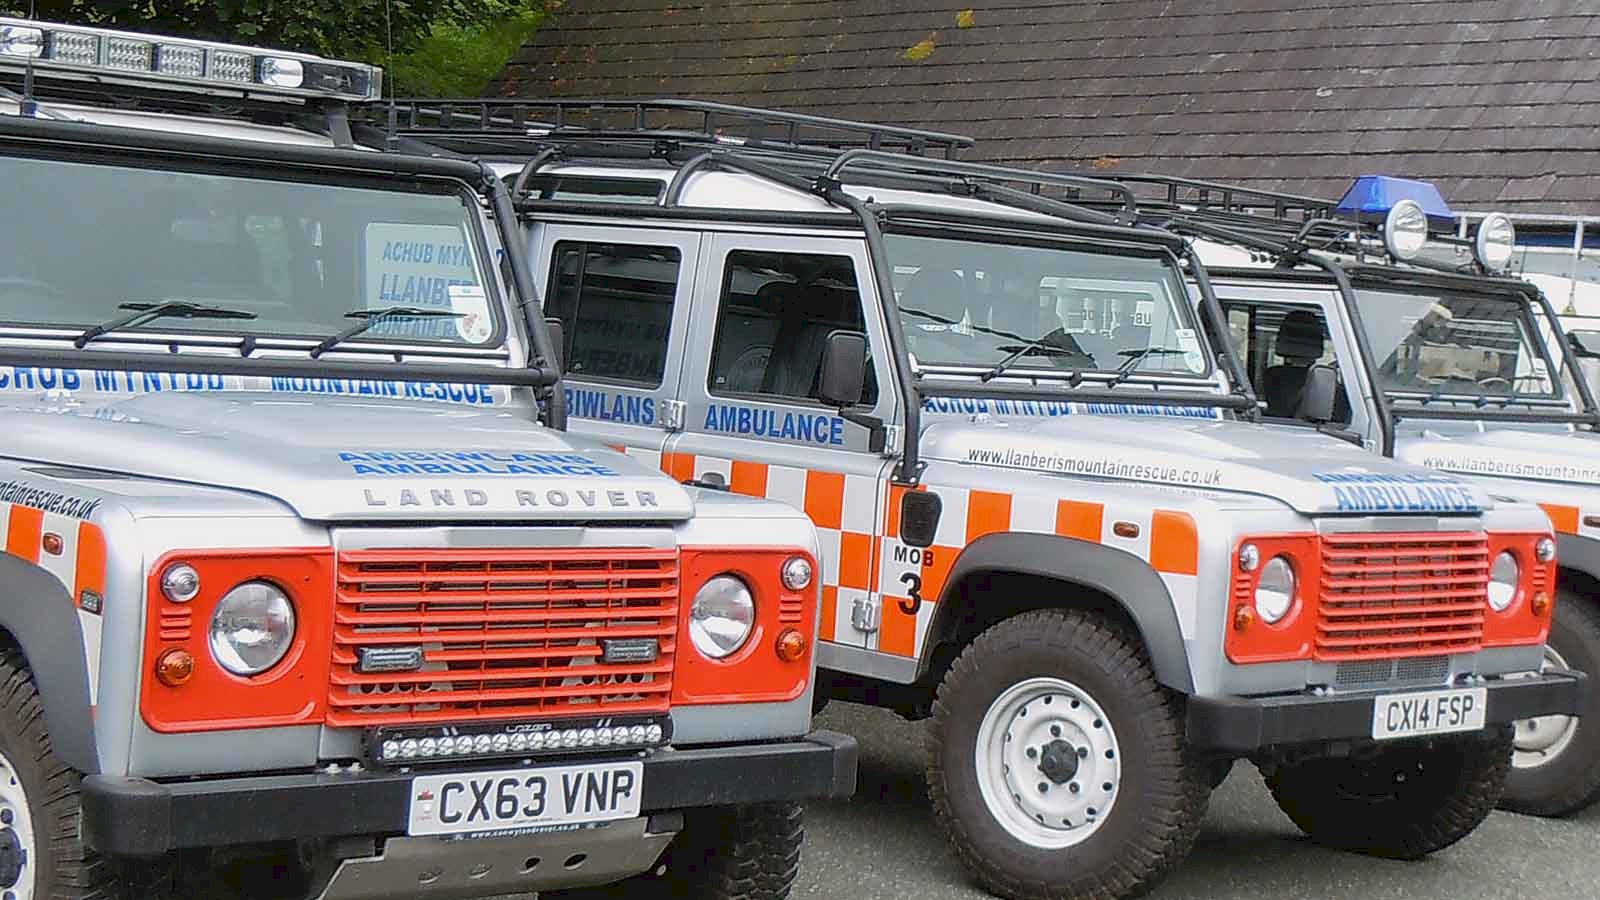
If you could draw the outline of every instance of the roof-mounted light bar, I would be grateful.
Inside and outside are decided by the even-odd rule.
[[[152,88],[263,97],[368,101],[381,99],[382,69],[362,63],[337,61],[299,53],[137,33],[0,17],[0,71],[19,71],[31,65],[39,78],[56,77],[142,86]]]

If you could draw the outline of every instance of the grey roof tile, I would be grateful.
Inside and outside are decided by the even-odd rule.
[[[565,4],[519,53],[488,91],[495,96],[691,96],[971,133],[981,138],[967,158],[1035,162],[1105,171],[1161,171],[1336,196],[1355,174],[1382,172],[1437,179],[1454,204],[1594,212],[1600,209],[1600,11],[1594,0],[1545,0],[1525,5],[1493,0],[1353,0],[1349,4],[1288,0],[918,0],[587,0]],[[934,49],[919,62],[906,51],[926,38]],[[972,8],[974,27],[957,28],[956,14]]]

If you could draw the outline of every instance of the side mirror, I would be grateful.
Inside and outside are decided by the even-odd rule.
[[[827,336],[822,357],[818,390],[819,399],[830,406],[846,408],[860,404],[864,393],[866,369],[868,360],[866,335],[856,332],[835,330]]]
[[[565,374],[565,364],[564,360],[565,346],[564,326],[561,319],[553,317],[545,318],[545,327],[555,353],[556,359],[549,361],[559,373]]]
[[[1569,345],[1577,356],[1593,359],[1600,359],[1600,333],[1594,332],[1575,332],[1567,332]]]
[[[903,494],[900,515],[900,540],[911,547],[926,548],[933,544],[942,512],[942,501],[939,495],[927,491],[908,490]]]
[[[1295,414],[1296,418],[1315,423],[1322,424],[1333,420],[1338,387],[1336,371],[1330,366],[1312,366],[1307,372],[1306,378]]]

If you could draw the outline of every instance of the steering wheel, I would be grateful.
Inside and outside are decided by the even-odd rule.
[[[1479,387],[1488,388],[1498,385],[1509,391],[1513,389],[1511,381],[1509,379],[1499,376],[1489,376],[1480,379],[1476,382]]]

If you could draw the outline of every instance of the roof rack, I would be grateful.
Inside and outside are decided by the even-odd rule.
[[[940,154],[952,160],[976,141],[962,135],[689,99],[664,98],[656,99],[514,99],[400,100],[365,111],[370,124],[391,127],[412,136],[433,138],[447,143],[478,139],[544,143],[600,138],[612,142],[654,142],[695,143],[802,151],[836,151],[860,148],[897,151],[915,155]]]

